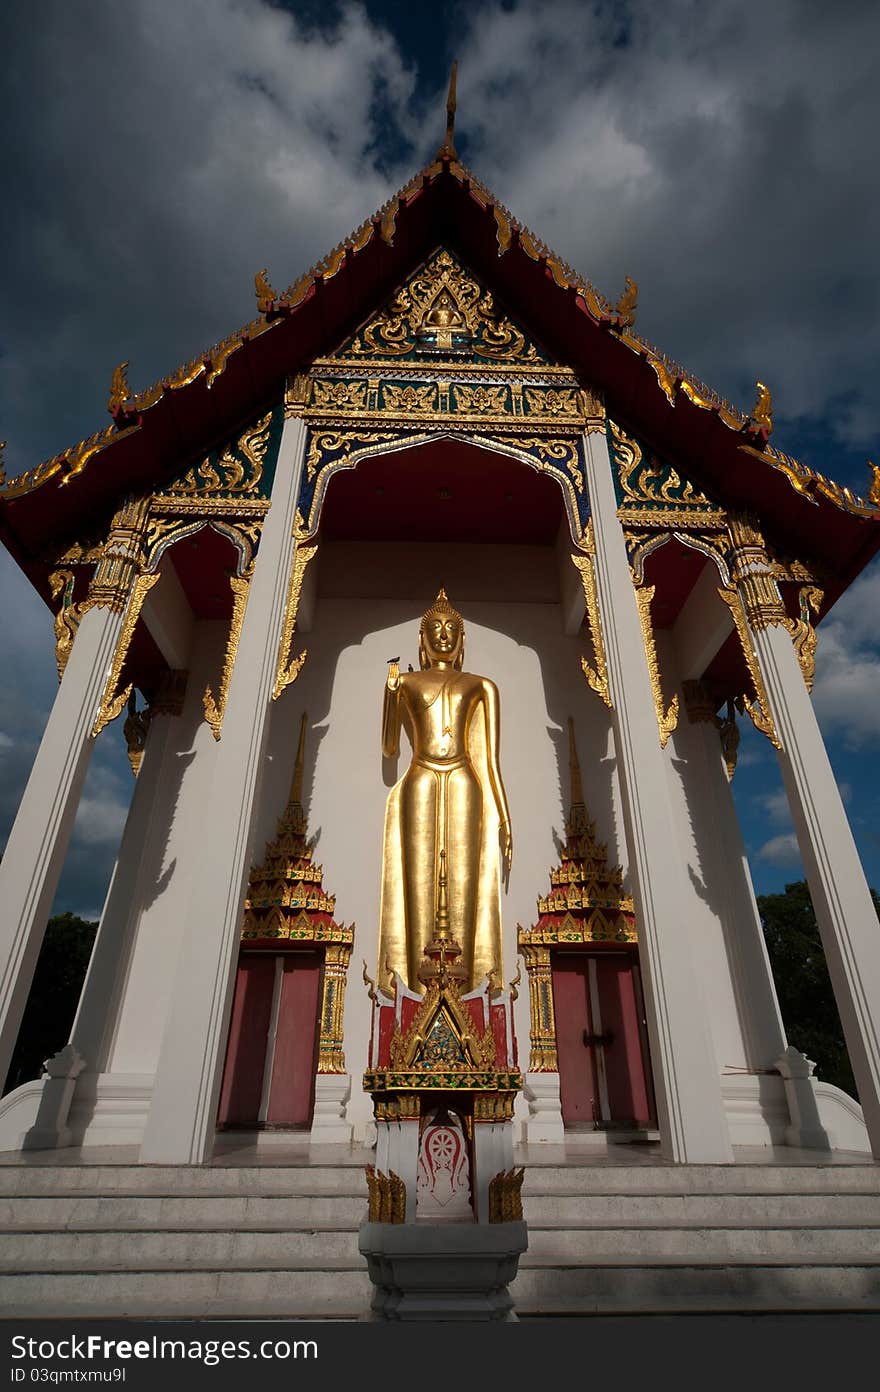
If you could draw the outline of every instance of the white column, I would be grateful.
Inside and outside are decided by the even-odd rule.
[[[880,1159],[880,924],[789,632],[778,623],[750,630],[781,748],[779,758],[794,825],[862,1107],[874,1155]]]
[[[303,462],[306,430],[302,420],[294,417],[285,421],[269,511],[264,524],[229,690],[209,797],[205,807],[203,841],[194,868],[193,891],[141,1154],[143,1162],[199,1163],[208,1158],[213,1147],[217,1107],[240,938],[241,921],[268,730],[268,721],[293,550],[293,524]]]
[[[90,735],[102,697],[123,616],[109,607],[92,607],[83,615],[70,655],[0,867],[0,1080],[6,1075],[65,856],[94,742]]]
[[[585,436],[588,483],[595,540],[597,592],[606,650],[628,855],[639,929],[639,952],[646,1000],[658,1118],[664,1155],[676,1162],[732,1162],[732,1153],[704,1003],[693,967],[687,909],[691,897],[682,860],[673,835],[674,819],[638,612],[622,530],[617,514],[610,460],[604,436],[594,431]]]
[[[71,1035],[71,1043],[85,1063],[87,1073],[99,1073],[105,1070],[110,1040],[116,1022],[135,931],[143,902],[156,883],[156,856],[153,844],[166,840],[168,827],[159,804],[164,786],[171,780],[169,752],[173,755],[178,718],[163,712],[152,718],[143,757],[111,882],[109,887]]]

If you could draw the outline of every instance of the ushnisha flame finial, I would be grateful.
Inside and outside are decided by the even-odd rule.
[[[447,120],[445,138],[438,152],[438,158],[457,159],[457,152],[454,141],[454,129],[456,109],[457,60],[453,60],[451,67],[449,86],[446,107]]]
[[[437,595],[431,606],[426,610],[420,622],[424,624],[432,618],[454,618],[463,623],[462,615],[451,605],[446,594],[445,588],[441,587],[438,591]]]

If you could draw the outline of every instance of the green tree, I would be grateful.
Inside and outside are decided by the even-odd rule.
[[[784,1023],[789,1041],[817,1064],[817,1076],[858,1097],[808,887],[804,880],[786,885],[784,893],[759,896],[757,901]],[[871,890],[875,906],[880,918],[880,895]]]
[[[58,1051],[68,1040],[98,925],[67,912],[49,920],[6,1081],[5,1092],[40,1076],[43,1061]]]

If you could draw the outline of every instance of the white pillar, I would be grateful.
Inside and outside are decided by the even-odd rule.
[[[611,465],[604,435],[592,431],[585,438],[588,483],[595,540],[597,591],[606,649],[628,854],[639,929],[639,950],[646,1000],[658,1118],[664,1155],[676,1162],[730,1163],[733,1159],[704,1002],[693,967],[689,927],[684,919],[691,896],[673,833],[674,819],[639,617],[621,525],[617,513]]]
[[[155,845],[164,843],[169,831],[161,796],[173,773],[169,766],[175,751],[179,718],[163,709],[152,717],[134,792],[71,1034],[71,1041],[89,1073],[101,1073],[106,1067],[110,1043],[117,1020],[136,929],[144,901],[157,883],[157,860]]]
[[[780,745],[779,759],[797,837],[873,1154],[880,1159],[880,924],[791,638],[785,627],[772,623],[750,631]]]
[[[123,618],[116,607],[91,607],[83,616],[0,866],[0,1080],[6,1075],[66,852],[94,743],[91,733],[100,704]]]
[[[293,526],[307,432],[302,420],[293,417],[285,422],[269,510],[264,524],[228,694],[210,793],[205,809],[204,837],[194,868],[193,889],[141,1155],[143,1162],[202,1163],[212,1152],[230,1008],[239,948],[242,911],[252,848],[254,818],[264,762],[270,708],[293,549]]]

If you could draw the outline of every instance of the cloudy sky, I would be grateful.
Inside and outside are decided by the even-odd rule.
[[[880,458],[880,289],[878,168],[880,8],[873,0],[711,0],[508,3],[267,3],[263,0],[14,0],[4,14],[4,252],[0,336],[0,426],[9,474],[17,473],[101,427],[112,367],[129,358],[129,381],[138,390],[253,316],[253,273],[264,265],[282,288],[373,211],[433,153],[441,137],[449,61],[460,59],[458,141],[461,156],[517,215],[613,299],[629,273],[640,283],[639,330],[743,408],[752,406],[756,376],[773,387],[779,445],[864,493],[868,457]],[[845,595],[821,629],[816,704],[871,881],[880,886],[880,619],[880,570],[873,568]],[[0,838],[4,840],[56,687],[50,620],[13,565],[4,556],[0,688]],[[132,788],[119,730],[111,727],[99,741],[56,906],[97,915]],[[735,786],[759,891],[773,890],[802,874],[771,751],[763,740],[747,735]]]

